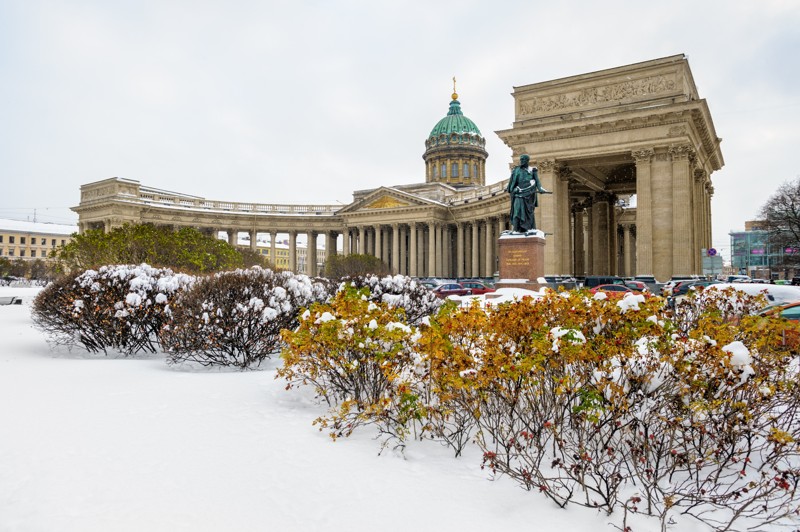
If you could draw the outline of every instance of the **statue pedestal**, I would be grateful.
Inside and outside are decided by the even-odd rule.
[[[544,252],[545,240],[542,232],[537,235],[515,235],[509,234],[501,236],[498,241],[499,257],[499,279],[496,284],[497,288],[506,287],[522,288],[532,290],[537,290],[548,285],[539,283],[538,279],[544,276]]]

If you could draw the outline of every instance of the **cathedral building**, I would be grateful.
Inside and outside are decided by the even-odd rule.
[[[724,164],[708,106],[698,95],[685,55],[675,56],[514,88],[515,119],[512,128],[495,133],[513,150],[509,168],[526,152],[538,168],[543,187],[554,193],[541,199],[536,215],[540,228],[546,232],[545,273],[561,275],[652,274],[664,281],[673,275],[701,273],[701,250],[711,244],[711,174]],[[225,230],[231,243],[239,242],[239,233],[246,233],[254,249],[260,233],[269,235],[269,242],[276,242],[279,233],[288,235],[288,269],[297,270],[297,238],[300,233],[308,243],[305,273],[317,275],[318,248],[336,252],[370,254],[380,258],[396,273],[419,277],[493,277],[498,270],[498,237],[508,228],[510,200],[505,190],[508,176],[487,186],[485,138],[475,123],[464,115],[457,94],[453,93],[446,116],[436,123],[424,143],[425,182],[355,191],[350,205],[283,205],[219,201],[159,190],[129,179],[113,178],[83,185],[77,211],[80,231],[95,228],[109,229],[127,223],[192,226],[212,234]]]

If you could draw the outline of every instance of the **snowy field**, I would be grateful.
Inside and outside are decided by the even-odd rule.
[[[455,531],[526,530],[566,532],[618,530],[622,514],[607,515],[579,507],[560,509],[540,494],[524,491],[506,477],[491,482],[488,472],[480,469],[480,453],[474,448],[457,460],[448,449],[433,442],[411,442],[403,455],[388,449],[378,456],[379,446],[368,429],[334,443],[310,423],[325,410],[314,402],[310,391],[284,390],[285,383],[274,378],[279,359],[272,359],[262,370],[242,373],[169,368],[161,355],[132,359],[50,349],[42,334],[32,328],[29,305],[38,289],[0,287],[0,296],[23,296],[24,305],[0,307],[0,532],[179,531]],[[683,519],[669,528],[679,532],[708,531],[696,521]],[[660,530],[657,521],[639,518],[632,523],[634,532]]]

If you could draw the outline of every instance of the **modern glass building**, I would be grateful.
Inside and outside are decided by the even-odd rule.
[[[730,232],[731,244],[731,259],[732,267],[740,274],[749,275],[753,278],[774,279],[782,278],[786,279],[794,277],[794,268],[786,265],[786,255],[794,253],[799,250],[788,249],[769,243],[768,233],[760,225],[758,221],[747,221],[745,225],[745,231]]]

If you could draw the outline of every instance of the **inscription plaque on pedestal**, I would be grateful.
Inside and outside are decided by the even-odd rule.
[[[544,275],[544,251],[545,239],[539,236],[511,235],[505,235],[500,237],[498,241],[499,261],[499,277],[498,286],[527,288],[535,290],[541,287],[537,280]]]

